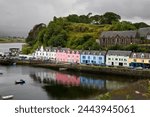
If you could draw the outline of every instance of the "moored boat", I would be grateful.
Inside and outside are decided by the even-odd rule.
[[[6,96],[1,96],[2,99],[5,100],[11,99],[15,96],[13,95],[8,95]]]
[[[67,68],[59,68],[59,71],[63,71],[68,69]]]
[[[24,84],[25,82],[25,81],[21,79],[20,81],[15,81],[15,84]]]

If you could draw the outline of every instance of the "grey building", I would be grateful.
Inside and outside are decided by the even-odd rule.
[[[145,39],[146,39],[150,40],[150,27],[145,27],[147,28],[140,28],[138,31],[138,32],[140,36],[140,38]]]
[[[100,46],[105,47],[107,47],[117,45],[127,45],[132,44],[139,43],[142,41],[139,39],[139,35],[137,31],[105,31],[101,33],[100,38]]]

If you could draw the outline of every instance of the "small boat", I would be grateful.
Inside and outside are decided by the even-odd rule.
[[[15,84],[24,84],[25,82],[25,81],[21,79],[20,81],[15,81]]]
[[[0,97],[4,100],[12,99],[14,96],[15,95],[8,95],[6,96],[5,96]]]
[[[3,75],[2,71],[1,73],[0,71],[0,75]]]
[[[63,71],[68,69],[67,68],[59,68],[59,71]]]

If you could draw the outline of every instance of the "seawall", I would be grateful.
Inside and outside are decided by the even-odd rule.
[[[35,67],[41,67],[53,69],[58,70],[60,70],[60,68],[66,68],[67,71],[81,72],[95,74],[102,74],[115,75],[126,76],[130,76],[136,78],[150,78],[150,70],[148,69],[142,70],[138,70],[126,68],[120,67],[111,67],[101,66],[97,66],[81,65],[77,65],[61,64],[29,64]]]

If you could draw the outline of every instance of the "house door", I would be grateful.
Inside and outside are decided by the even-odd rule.
[[[123,63],[119,63],[119,66],[123,66]]]
[[[114,66],[114,62],[112,62],[112,66]]]

